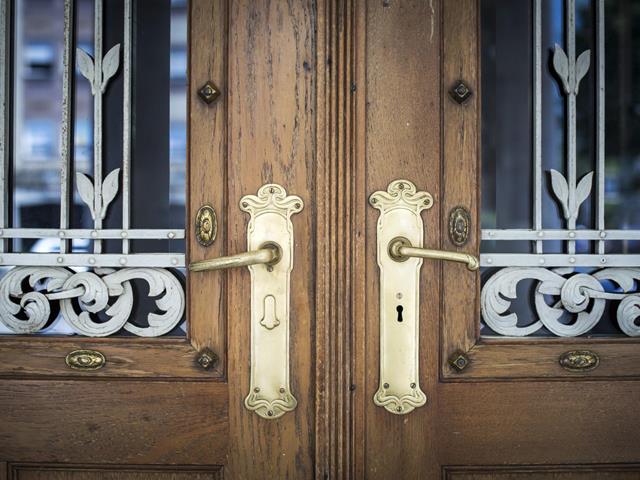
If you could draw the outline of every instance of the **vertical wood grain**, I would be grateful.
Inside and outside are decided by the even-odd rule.
[[[415,183],[418,189],[430,192],[435,200],[435,207],[423,213],[426,248],[438,248],[440,243],[440,61],[439,2],[406,1],[402,2],[367,2],[366,29],[366,109],[366,183],[367,195],[377,190],[385,190],[392,179],[405,178]],[[420,352],[420,383],[427,396],[427,404],[406,416],[394,415],[374,405],[372,398],[377,388],[379,376],[379,272],[376,260],[376,226],[378,211],[368,207],[367,214],[366,276],[360,279],[366,284],[365,353],[363,357],[366,379],[363,389],[365,408],[364,412],[365,446],[366,478],[375,479],[404,478],[436,478],[439,474],[435,457],[435,413],[437,409],[437,375],[439,308],[439,263],[425,261],[421,269]],[[366,196],[359,201],[367,202]]]
[[[281,184],[289,193],[301,196],[305,203],[304,210],[292,218],[294,234],[294,262],[291,276],[290,321],[290,365],[292,392],[298,400],[297,409],[274,421],[265,420],[245,408],[243,402],[248,392],[250,357],[250,276],[246,268],[228,271],[228,306],[229,398],[231,442],[227,475],[231,478],[308,478],[313,472],[314,442],[314,386],[315,270],[316,251],[314,242],[315,212],[314,73],[315,69],[315,5],[312,1],[278,2],[232,1],[229,13],[229,41],[228,116],[229,148],[227,166],[229,173],[227,239],[230,252],[245,251],[247,216],[238,209],[240,198],[246,194],[255,194],[261,185],[272,182]]]
[[[226,255],[225,242],[229,234],[227,227],[228,209],[226,185],[227,177],[227,121],[228,99],[227,70],[227,0],[190,0],[189,78],[188,111],[189,120],[188,147],[188,208],[186,226],[188,242],[188,258],[190,262]],[[188,314],[190,339],[196,351],[206,347],[213,350],[219,358],[216,368],[223,372],[226,361],[226,320],[225,275],[217,271],[188,274]],[[197,241],[194,234],[195,216],[199,208],[205,204],[211,204],[218,214],[218,231],[216,241],[210,247],[203,247]],[[207,81],[211,81],[223,92],[214,103],[208,105],[200,99],[197,92]]]
[[[441,205],[442,219],[442,248],[479,255],[479,234],[480,230],[479,201],[480,190],[479,163],[479,118],[480,100],[478,24],[478,0],[462,0],[454,2],[443,2],[442,97],[443,133],[443,192]],[[475,344],[479,325],[479,298],[480,274],[467,271],[464,265],[447,262],[443,267],[442,300],[442,313],[443,339],[441,361],[444,374],[452,374],[447,359],[458,350],[466,352]],[[470,211],[472,220],[469,241],[465,246],[458,248],[449,240],[448,229],[449,212],[456,206],[462,206]],[[451,99],[448,91],[459,81],[463,81],[474,93],[465,104],[460,105]]]

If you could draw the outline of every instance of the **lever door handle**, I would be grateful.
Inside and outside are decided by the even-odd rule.
[[[429,249],[413,247],[408,239],[404,237],[396,237],[389,243],[388,252],[390,257],[397,262],[401,262],[405,261],[409,258],[419,258],[441,260],[457,262],[466,264],[468,270],[473,271],[478,270],[479,266],[479,262],[478,258],[470,254],[450,251]]]
[[[234,255],[198,261],[188,265],[191,272],[198,272],[247,266],[251,276],[251,349],[251,366],[249,392],[244,401],[246,408],[267,419],[275,419],[294,409],[298,403],[291,391],[289,372],[289,325],[290,275],[293,268],[294,231],[290,216],[301,211],[303,207],[302,199],[294,195],[288,195],[282,185],[268,184],[261,187],[256,195],[245,195],[240,202],[241,210],[251,215],[247,229],[247,252]]]
[[[432,207],[434,198],[427,192],[417,190],[414,184],[406,180],[396,180],[390,183],[386,191],[377,191],[370,196],[370,204],[380,211],[377,226],[377,259],[380,275],[380,375],[378,391],[374,394],[374,403],[395,414],[406,414],[427,403],[426,394],[421,389],[419,379],[419,342],[420,270],[423,259],[437,259],[464,263],[469,271],[478,270],[479,264],[477,257],[465,253],[426,249],[418,247],[423,244],[424,230],[421,212]]]
[[[194,262],[189,264],[189,270],[195,272],[217,270],[262,264],[267,265],[267,268],[272,267],[279,262],[282,256],[282,249],[276,242],[271,242],[263,245],[258,250],[250,251],[234,255],[221,257]]]

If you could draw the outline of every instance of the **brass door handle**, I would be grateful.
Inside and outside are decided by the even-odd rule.
[[[246,408],[266,419],[277,419],[297,407],[297,401],[291,389],[289,359],[290,278],[294,265],[294,230],[291,216],[302,211],[304,204],[300,197],[288,194],[282,186],[275,184],[262,185],[256,195],[245,195],[240,200],[240,209],[250,215],[247,227],[247,252],[238,254],[194,262],[189,265],[189,271],[196,272],[241,267],[248,267],[251,284],[246,286],[246,292],[250,292],[251,336],[251,346],[245,350],[250,357],[250,373],[249,390],[244,402]],[[210,215],[209,223],[213,224],[215,216]]]
[[[268,269],[278,263],[282,257],[282,249],[276,242],[267,242],[258,249],[234,255],[221,257],[194,262],[189,264],[189,270],[193,272],[216,270],[262,264],[266,265]]]
[[[405,261],[409,258],[420,258],[451,261],[465,263],[468,270],[473,271],[478,270],[479,266],[479,262],[478,258],[470,254],[449,251],[429,249],[413,247],[408,239],[404,237],[396,237],[389,242],[388,251],[390,257],[397,262]]]
[[[424,259],[434,259],[461,262],[471,271],[478,270],[479,262],[475,256],[464,253],[419,248],[424,241],[424,226],[420,212],[432,208],[434,201],[432,195],[425,191],[419,191],[413,183],[404,179],[398,179],[389,184],[386,191],[376,191],[370,196],[369,203],[380,212],[377,224],[377,261],[380,273],[379,293],[380,325],[380,370],[379,385],[374,397],[374,403],[392,413],[400,415],[407,414],[427,403],[427,398],[420,386],[419,366],[420,362],[419,330],[420,298],[420,270]]]

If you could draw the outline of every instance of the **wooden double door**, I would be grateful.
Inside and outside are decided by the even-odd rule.
[[[290,273],[288,367],[295,408],[274,419],[265,418],[245,406],[252,378],[251,275],[247,268],[188,273],[187,292],[188,337],[155,339],[9,336],[0,338],[0,479],[252,479],[281,478],[456,479],[631,479],[640,476],[639,400],[640,346],[632,339],[551,338],[486,339],[480,335],[480,274],[459,263],[425,259],[419,271],[418,381],[427,401],[406,414],[393,413],[373,402],[381,383],[380,268],[376,260],[379,211],[368,202],[371,194],[402,178],[431,195],[434,206],[418,214],[423,223],[423,247],[480,255],[480,115],[479,4],[476,0],[386,1],[291,1],[189,0],[188,214],[186,222],[189,263],[247,251],[247,214],[241,210],[241,199],[266,184],[277,184],[303,200],[304,208],[292,218],[294,262]],[[193,230],[196,214],[202,205],[212,205],[217,213],[217,237],[209,247],[200,245]],[[99,350],[108,359],[104,368],[92,372],[68,369],[63,359],[73,349]],[[563,369],[557,358],[571,350],[598,352],[599,368],[587,371]],[[459,205],[469,212],[467,242],[458,248],[449,232],[449,212]],[[204,103],[197,93],[210,80],[222,93],[213,103]],[[462,80],[472,94],[459,104],[449,91]]]

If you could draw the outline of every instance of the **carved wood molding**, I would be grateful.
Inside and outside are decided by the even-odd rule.
[[[365,4],[356,0],[321,0],[318,5],[317,80],[316,96],[317,120],[317,242],[318,248],[317,264],[316,387],[316,478],[349,478],[353,476],[354,462],[353,400],[354,394],[352,346],[358,283],[353,279],[361,262],[358,257],[364,249],[359,245],[364,242],[357,224],[364,217],[358,213],[365,205],[364,184],[356,152],[357,140],[358,106],[362,99],[357,88],[357,58],[361,39],[358,27]]]

